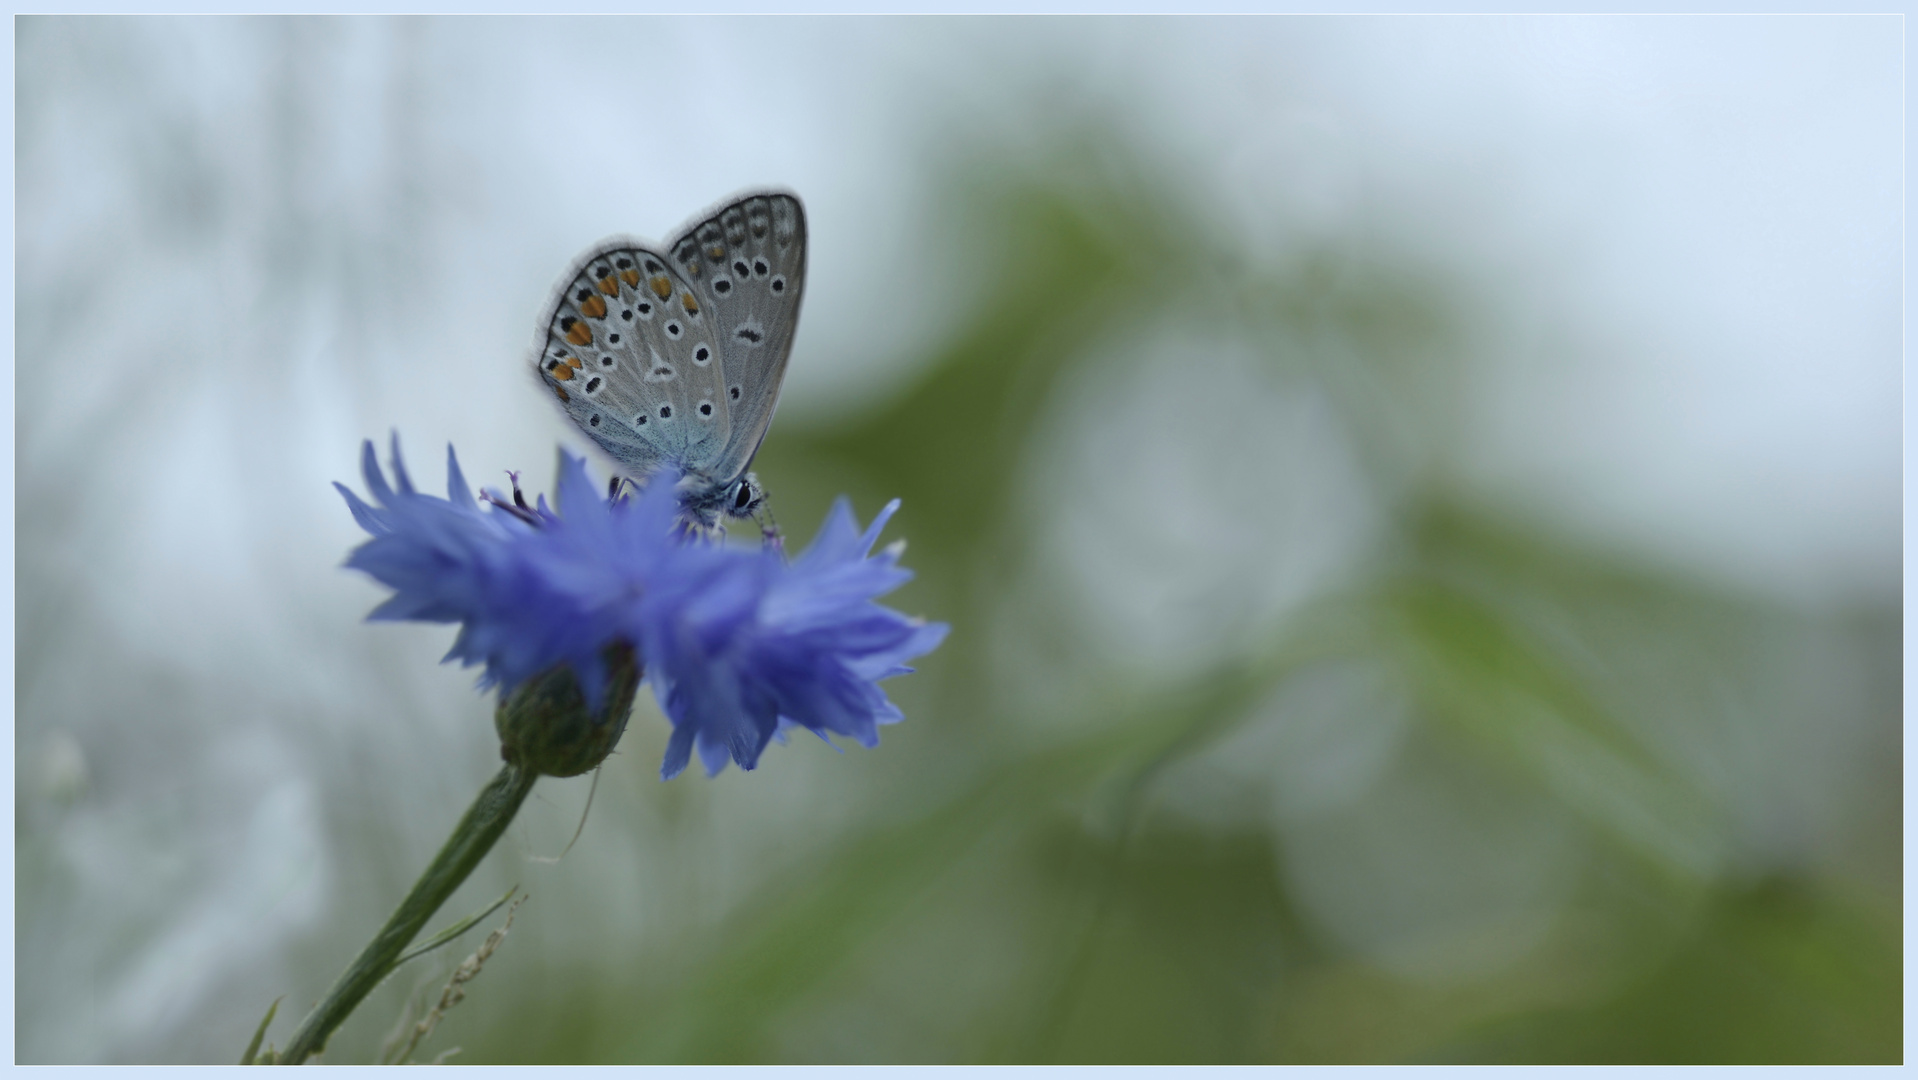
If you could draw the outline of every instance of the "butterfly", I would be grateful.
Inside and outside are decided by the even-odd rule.
[[[690,518],[711,529],[724,517],[753,518],[765,501],[765,492],[748,468],[765,436],[775,409],[792,344],[805,280],[807,234],[803,205],[789,192],[748,193],[689,223],[662,249],[630,237],[609,237],[576,259],[544,308],[534,366],[538,377],[581,431],[621,466],[637,486],[663,468],[678,471],[681,503]]]

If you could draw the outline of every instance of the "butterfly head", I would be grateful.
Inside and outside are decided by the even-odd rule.
[[[759,519],[765,509],[766,493],[755,474],[749,472],[730,482],[716,484],[691,474],[679,482],[679,494],[681,502],[689,516],[708,528],[718,525],[722,518]]]

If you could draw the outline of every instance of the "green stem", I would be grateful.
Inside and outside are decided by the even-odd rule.
[[[379,932],[302,1023],[278,1060],[283,1063],[300,1063],[323,1050],[331,1034],[371,990],[393,971],[407,945],[415,938],[427,920],[461,884],[507,828],[540,774],[508,763],[480,793],[441,850]]]

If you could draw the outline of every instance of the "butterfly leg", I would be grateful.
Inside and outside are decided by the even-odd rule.
[[[753,520],[761,528],[764,546],[783,551],[783,535],[778,528],[766,501],[762,501],[753,516]]]

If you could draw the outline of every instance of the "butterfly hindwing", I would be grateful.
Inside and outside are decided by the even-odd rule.
[[[667,462],[689,469],[722,456],[730,436],[729,412],[724,406],[720,353],[708,304],[663,255],[630,238],[615,238],[598,245],[575,263],[546,309],[542,346],[535,360],[537,373],[580,429],[623,465],[637,481]]]
[[[675,266],[708,308],[723,367],[722,393],[729,413],[729,433],[723,449],[697,467],[717,484],[728,484],[744,473],[764,436],[774,412],[791,348],[805,282],[807,230],[802,204],[791,194],[768,192],[744,196],[686,227],[667,247]]]

